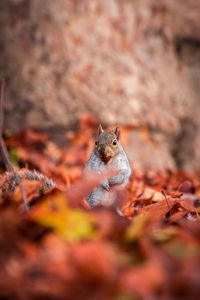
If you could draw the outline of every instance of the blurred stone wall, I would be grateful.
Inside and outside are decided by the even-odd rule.
[[[189,170],[200,169],[200,39],[200,2],[195,0],[159,0],[145,0],[141,1],[127,0],[56,0],[0,0],[0,7],[0,77],[7,77],[5,116],[5,126],[15,132],[25,127],[36,127],[61,135],[66,129],[73,128],[83,111],[95,114],[100,122],[106,125],[122,124],[134,126],[138,129],[131,131],[127,145],[127,152],[136,165],[151,168],[185,168]]]

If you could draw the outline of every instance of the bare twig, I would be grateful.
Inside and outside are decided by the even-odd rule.
[[[169,216],[171,216],[171,212],[168,200],[167,199],[166,195],[164,190],[161,191],[165,198],[168,208],[169,212]]]
[[[16,172],[14,169],[14,168],[9,157],[9,155],[5,144],[3,138],[2,134],[3,130],[3,106],[4,96],[5,84],[5,80],[4,78],[1,82],[1,86],[0,105],[0,145],[2,152],[4,162],[6,163],[10,172],[12,172],[19,187],[22,195],[23,203],[24,201],[24,206],[27,212],[29,210],[29,206],[27,200],[24,188],[20,182],[20,181]]]

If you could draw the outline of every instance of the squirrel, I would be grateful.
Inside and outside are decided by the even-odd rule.
[[[88,195],[86,199],[90,207],[93,208],[99,203],[106,205],[109,200],[109,192],[111,187],[115,185],[125,186],[128,182],[129,178],[131,174],[131,168],[128,159],[119,139],[120,135],[120,128],[116,127],[115,131],[104,131],[101,125],[99,125],[98,132],[98,137],[95,143],[93,151],[90,157],[85,166],[83,173],[84,174],[88,171],[92,171],[96,173],[100,173],[106,170],[106,167],[112,168],[120,172],[108,180],[101,182],[100,186],[96,188]]]

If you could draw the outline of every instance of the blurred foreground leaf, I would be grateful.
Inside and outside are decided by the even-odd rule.
[[[125,239],[128,241],[135,241],[139,239],[143,234],[149,217],[149,214],[146,212],[137,216],[133,219],[131,224],[130,225],[127,229],[125,236]]]
[[[47,197],[47,200],[37,206],[31,213],[30,218],[42,225],[51,228],[65,239],[69,241],[77,241],[81,239],[87,238],[91,238],[95,236],[95,232],[94,227],[95,217],[92,215],[87,214],[87,213],[80,209],[73,209],[68,206],[67,201],[65,194],[57,192],[52,195]]]
[[[154,240],[158,242],[167,242],[174,238],[177,234],[177,229],[171,226],[172,227],[163,228],[161,229],[157,228],[159,229],[154,229],[151,235]]]
[[[199,249],[196,244],[191,243],[187,243],[185,240],[181,241],[177,240],[179,241],[172,241],[172,242],[165,245],[165,249],[174,257],[181,260],[182,259],[187,259],[197,257],[199,257]]]

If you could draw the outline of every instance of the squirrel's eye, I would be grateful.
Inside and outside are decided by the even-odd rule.
[[[115,146],[117,145],[117,141],[115,140],[114,139],[112,144]]]
[[[96,140],[95,143],[96,147],[98,143],[97,142]]]

